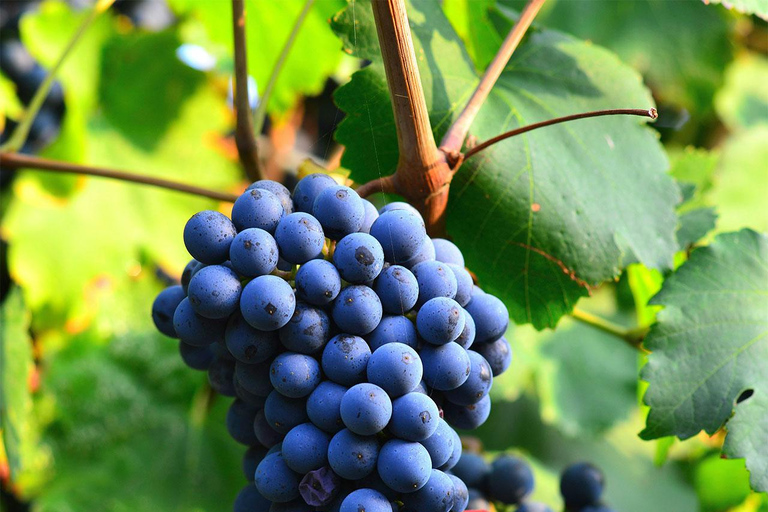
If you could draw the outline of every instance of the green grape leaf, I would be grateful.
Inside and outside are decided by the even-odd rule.
[[[751,54],[746,54],[733,62],[726,71],[725,84],[715,97],[715,106],[719,116],[732,131],[768,123],[768,91],[764,84],[768,82],[768,58],[761,55]]]
[[[180,43],[177,33],[166,32],[122,35],[111,38],[105,45],[104,52],[111,57],[103,61],[99,95],[105,118],[129,140],[147,152],[163,142],[164,134],[175,120],[184,104],[204,81],[204,74],[183,64],[176,56],[175,52]]]
[[[669,268],[677,245],[674,236],[678,190],[665,172],[668,163],[655,135],[635,118],[605,118],[548,128],[501,143],[465,163],[453,180],[446,230],[463,249],[470,267],[476,272],[481,285],[504,299],[516,323],[530,322],[539,328],[553,326],[592,285],[616,277],[624,266],[638,260],[654,268]],[[483,140],[519,125],[573,113],[622,105],[651,106],[653,101],[637,75],[605,50],[550,30],[532,33],[515,54],[472,126],[472,135]],[[348,114],[337,131],[337,138],[346,148],[342,163],[359,183],[394,172],[397,160],[396,130],[379,56],[371,65],[353,75],[352,81],[336,92],[336,102]],[[478,77],[462,43],[434,1],[409,4],[409,14],[422,81],[436,139],[440,139],[477,84]],[[344,15],[337,16],[334,27],[345,43],[374,40],[362,34],[375,32],[369,7],[352,3]],[[496,13],[493,30],[505,35],[512,23],[509,17]],[[375,56],[370,44],[346,49],[372,60]]]
[[[24,483],[22,479],[40,468],[40,462],[47,463],[38,447],[39,428],[33,410],[33,401],[30,387],[31,383],[31,375],[34,368],[31,339],[29,333],[30,316],[19,289],[14,286],[0,308],[0,430],[2,445],[2,450],[7,458],[11,481],[18,486]]]
[[[100,178],[69,177],[77,184],[77,193],[65,200],[51,197],[42,190],[32,176],[24,174],[14,182],[15,193],[1,227],[10,244],[9,265],[12,275],[22,286],[30,306],[36,312],[43,307],[54,316],[50,320],[55,326],[63,319],[87,316],[86,302],[89,290],[100,285],[100,278],[130,275],[147,259],[161,263],[167,268],[179,273],[188,259],[182,240],[183,226],[192,214],[200,210],[217,208],[216,203],[210,200],[166,190]],[[182,108],[177,119],[167,131],[162,144],[152,154],[142,151],[118,133],[104,119],[95,119],[89,123],[88,136],[90,153],[87,163],[98,166],[139,170],[144,174],[179,180],[223,191],[237,183],[239,172],[235,163],[223,157],[217,148],[217,137],[228,128],[226,113],[220,107],[222,98],[210,88],[202,88]]]
[[[701,503],[702,512],[716,512],[730,509],[742,503],[751,492],[749,484],[749,474],[746,469],[743,460],[732,460],[724,459],[715,454],[704,459],[696,466],[694,476],[694,484]]]
[[[768,388],[764,364],[768,356],[768,238],[749,229],[738,232],[719,235],[710,246],[693,251],[689,260],[666,280],[662,289],[652,300],[652,304],[664,306],[645,341],[645,346],[652,351],[641,377],[650,384],[644,400],[650,408],[647,424],[641,435],[645,440],[671,435],[686,439],[703,430],[711,435],[725,424],[728,430],[726,444],[731,452],[746,459],[754,489],[768,490],[768,463],[765,450],[768,434],[764,421]],[[735,403],[748,389],[755,395],[741,403]],[[735,418],[728,422],[735,408]]]
[[[768,20],[768,0],[709,0],[705,3],[721,4],[728,9],[733,9],[739,12],[749,14],[754,14],[764,19]]]
[[[188,369],[179,358],[177,341],[166,338],[155,331],[149,313],[151,302],[160,289],[149,271],[134,278],[124,277],[114,281],[109,288],[96,291],[98,301],[94,308],[94,326],[74,336],[61,333],[61,349],[46,353],[46,388],[49,400],[56,403],[55,415],[47,431],[46,441],[52,447],[57,470],[36,500],[36,510],[48,512],[67,510],[104,510],[145,512],[167,510],[184,512],[229,510],[238,490],[246,484],[240,461],[245,448],[228,437],[224,416],[231,400],[216,396],[207,397],[206,373]],[[170,485],[168,475],[175,475]]]
[[[709,207],[691,210],[681,214],[679,218],[679,225],[676,234],[681,251],[686,249],[703,238],[715,228],[718,216],[714,208]]]
[[[338,41],[328,26],[328,19],[343,6],[343,0],[324,0],[314,3],[300,30],[275,86],[269,106],[269,112],[280,114],[293,107],[301,95],[314,95],[321,92],[326,81],[337,69],[343,56],[339,49]],[[261,2],[257,0],[245,0],[248,70],[256,81],[259,93],[264,91],[279,55],[305,3],[301,0],[274,2]],[[226,55],[230,63],[232,52],[232,17],[230,4],[205,0],[170,0],[170,5],[177,13],[193,16],[203,25],[209,41],[201,41],[194,30],[185,30],[190,42],[205,43],[215,55]],[[231,67],[226,71],[231,73]]]
[[[573,1],[557,0],[547,3],[536,21],[544,26],[561,30],[603,46],[616,53],[623,61],[638,70],[663,103],[680,105],[690,110],[694,121],[701,122],[699,118],[711,112],[713,98],[723,80],[723,71],[732,57],[732,45],[729,41],[732,24],[722,10],[709,8],[700,0],[634,0],[630,2],[607,0]],[[501,0],[502,4],[521,9],[525,2],[521,0]],[[480,37],[489,37],[479,32]]]

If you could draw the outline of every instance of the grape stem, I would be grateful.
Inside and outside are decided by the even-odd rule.
[[[473,156],[487,148],[503,140],[531,131],[548,126],[581,119],[605,116],[624,115],[631,115],[645,117],[652,119],[656,119],[658,115],[655,108],[648,109],[612,109],[593,111],[565,116],[535,123],[514,129],[496,136],[467,150],[464,154],[461,160],[465,160]]]
[[[616,336],[625,342],[631,347],[644,353],[649,353],[642,345],[644,339],[648,332],[649,327],[640,327],[628,329],[596,315],[579,308],[574,308],[570,315],[574,319],[591,326],[606,333]]]
[[[490,92],[544,3],[546,0],[529,0],[521,13],[519,18],[512,28],[503,42],[496,55],[486,70],[467,104],[446,133],[441,142],[440,149],[451,159],[455,159],[461,149],[469,131],[471,125]]]
[[[246,42],[244,0],[232,0],[235,72],[234,81],[234,103],[236,115],[236,123],[235,140],[239,158],[247,176],[252,181],[263,179],[263,175],[258,155],[258,149],[251,114],[248,86],[247,51]]]
[[[20,168],[83,175],[105,177],[123,181],[153,186],[227,202],[234,202],[238,196],[236,195],[154,177],[106,168],[84,166],[75,164],[19,154],[2,152],[0,156],[0,165],[5,173],[7,169],[16,169]]]

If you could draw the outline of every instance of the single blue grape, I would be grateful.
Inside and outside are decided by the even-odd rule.
[[[370,229],[373,223],[379,216],[379,214],[374,205],[369,201],[365,199],[362,199],[365,210],[365,214],[364,218],[363,223],[359,231],[365,233],[370,233]]]
[[[386,392],[378,386],[368,383],[361,383],[351,387],[343,396],[340,407],[341,416],[345,426],[354,433],[363,436],[376,434],[382,431],[388,424],[392,415],[392,403]]]
[[[241,297],[240,306],[243,317],[252,326],[263,331],[274,331],[286,325],[292,317],[296,306],[296,299],[290,284],[276,276],[267,275],[254,278],[244,287]]]
[[[266,418],[264,410],[262,409],[257,412],[254,421],[254,431],[260,444],[270,449],[278,446],[284,437],[284,434],[279,433],[270,426]]]
[[[419,335],[427,342],[436,345],[443,345],[456,340],[464,329],[465,321],[465,316],[460,305],[452,299],[445,297],[435,297],[426,302],[420,309],[417,315],[416,324]]]
[[[309,472],[301,479],[299,489],[304,503],[311,506],[313,511],[318,509],[323,510],[328,510],[328,508],[342,491],[342,480],[327,466]],[[327,442],[326,444],[326,453],[327,451]]]
[[[432,469],[430,476],[426,484],[418,490],[403,497],[406,507],[412,510],[422,512],[448,512],[454,507],[454,484],[450,477],[440,470]]]
[[[183,271],[180,279],[181,285],[185,294],[187,293],[189,282],[194,273],[201,267],[205,265],[195,259],[193,259],[188,262]]]
[[[419,287],[416,278],[410,270],[398,265],[392,265],[382,271],[374,284],[374,288],[381,301],[382,305],[383,311],[389,314],[400,315],[408,313],[416,304],[419,293]]]
[[[381,246],[377,240],[367,233],[351,233],[340,240],[337,244],[333,256],[334,264],[345,281],[354,284],[361,284],[374,280],[382,270],[384,263],[384,256]]]
[[[184,298],[174,312],[173,321],[174,328],[180,340],[188,344],[200,347],[209,345],[215,342],[223,342],[226,323],[224,320],[211,319],[203,317],[195,312],[190,303],[188,298]]]
[[[435,261],[423,261],[412,268],[413,272],[417,280],[419,288],[419,296],[417,302],[417,307],[420,307],[431,299],[439,297],[446,297],[452,299],[456,296],[458,284],[455,276],[450,267],[446,264]]]
[[[452,435],[454,440],[453,445],[453,450],[450,457],[446,463],[436,469],[443,471],[451,471],[459,461],[462,454],[462,448],[461,439],[459,435],[455,430],[451,429]]]
[[[407,261],[417,255],[423,244],[426,234],[426,230],[421,216],[406,209],[398,209],[384,212],[375,220],[370,229],[370,234],[379,241],[383,249],[386,261],[393,263],[399,263]]]
[[[239,232],[249,228],[258,228],[273,234],[277,226],[280,221],[285,214],[284,209],[280,200],[276,195],[267,190],[256,188],[246,190],[236,201],[232,209],[232,221]]]
[[[469,378],[460,386],[453,390],[445,392],[445,398],[454,404],[467,406],[478,402],[489,393],[493,380],[492,371],[487,361],[478,353],[469,349],[467,353],[470,359],[471,365]]]
[[[257,412],[256,408],[236,398],[229,407],[226,419],[226,426],[229,433],[237,442],[247,445],[253,445],[258,443],[253,427],[255,416]]]
[[[367,286],[361,285],[349,285],[341,291],[333,304],[332,315],[334,321],[341,331],[351,334],[363,336],[372,332],[378,325],[383,315],[381,303],[375,292]]]
[[[424,446],[418,443],[405,441],[398,439],[393,439],[386,442],[380,450],[378,461],[378,472],[385,484],[396,492],[407,493],[415,492],[424,486],[429,479],[432,469],[429,454]]]
[[[265,180],[259,180],[251,184],[246,190],[250,190],[256,188],[266,190],[277,196],[281,203],[286,214],[289,214],[293,212],[293,203],[290,191],[285,186],[278,182],[264,179]]]
[[[320,366],[316,359],[308,355],[291,352],[285,352],[275,358],[270,368],[270,379],[275,390],[285,396],[292,398],[299,398],[308,396],[319,384],[321,380]]]
[[[288,262],[281,257],[278,257],[277,269],[284,272],[291,272],[295,269],[295,265],[289,262]]]
[[[358,232],[362,226],[365,218],[365,208],[361,198],[354,190],[346,186],[336,185],[322,190],[316,197],[312,210],[313,215],[320,223],[325,233],[329,238],[338,240],[351,233]]]
[[[182,359],[187,366],[196,370],[207,371],[216,356],[211,345],[202,346],[202,347],[188,344],[180,340],[179,346],[180,354]]]
[[[425,235],[421,247],[413,257],[405,261],[401,262],[402,266],[409,269],[413,269],[418,264],[427,261],[435,261],[435,253],[434,246],[431,239],[428,235]]]
[[[342,399],[348,388],[330,381],[323,381],[310,395],[307,400],[306,408],[309,419],[316,426],[326,432],[334,434],[345,428],[341,415],[340,409]]]
[[[378,326],[366,338],[372,351],[376,350],[385,344],[398,342],[407,345],[415,350],[418,345],[418,337],[415,326],[411,320],[404,316],[384,316]]]
[[[379,457],[379,444],[377,438],[373,436],[360,436],[347,429],[343,429],[332,437],[328,450],[329,464],[333,471],[341,477],[348,480],[357,480],[365,477],[374,471]]]
[[[236,392],[234,386],[234,381],[235,365],[234,361],[225,358],[218,355],[212,362],[207,371],[209,384],[213,390],[222,395],[230,397],[236,397]]]
[[[467,485],[459,478],[450,473],[449,477],[454,485],[453,504],[449,512],[464,512],[467,508],[469,496]]]
[[[218,319],[225,319],[238,309],[240,296],[242,288],[238,277],[232,270],[220,265],[211,265],[201,269],[192,277],[188,289],[188,300],[198,314],[207,318]]]
[[[322,355],[321,362],[323,371],[329,380],[345,386],[351,386],[365,381],[367,364],[371,355],[370,349],[365,340],[357,336],[342,334],[334,337],[327,343]]]
[[[274,237],[278,245],[282,259],[293,264],[303,264],[320,256],[325,243],[325,234],[319,222],[310,214],[298,212],[285,216],[280,222],[275,232]]]
[[[490,396],[486,395],[476,403],[468,406],[463,406],[448,402],[443,404],[444,419],[449,423],[456,428],[466,430],[472,430],[477,428],[483,424],[488,419],[491,408],[491,403]]]
[[[273,453],[264,458],[256,469],[254,484],[262,495],[271,501],[282,503],[289,502],[299,497],[299,486],[300,476],[287,466],[281,453]]]
[[[526,501],[518,506],[515,512],[554,512],[552,508],[547,505],[543,503],[537,502]],[[609,510],[600,508],[594,509],[587,507],[579,510],[581,512],[612,512]]]
[[[392,404],[392,418],[388,428],[391,433],[398,438],[410,441],[423,441],[433,435],[437,429],[440,418],[440,412],[434,401],[427,395],[411,392],[394,400]]]
[[[189,253],[198,261],[205,264],[221,264],[228,259],[230,246],[237,233],[236,228],[227,216],[215,211],[207,210],[199,212],[192,216],[185,226],[183,236],[185,245]]]
[[[354,485],[358,488],[365,488],[374,490],[379,492],[389,499],[391,501],[396,501],[400,494],[396,492],[388,487],[383,481],[377,471],[374,471],[366,477],[355,482]]]
[[[331,336],[331,322],[325,311],[302,302],[298,302],[291,320],[279,330],[279,338],[285,348],[291,351],[303,354],[315,354],[322,350]]]
[[[295,277],[296,292],[298,297],[307,302],[316,306],[324,306],[330,304],[338,295],[341,289],[341,277],[337,269],[331,262],[321,259],[316,259],[307,262],[299,267]]]
[[[290,398],[280,394],[275,390],[270,393],[266,400],[264,407],[265,418],[270,427],[280,434],[286,434],[295,427],[303,423],[307,422],[308,418],[306,411],[306,400],[301,398]]]
[[[493,461],[488,479],[488,493],[491,498],[506,504],[512,504],[516,505],[522,503],[525,499],[534,490],[534,475],[529,465],[521,458],[509,455],[500,455]]]
[[[157,329],[163,334],[174,339],[178,337],[173,325],[173,320],[174,314],[179,305],[186,295],[184,290],[180,284],[166,288],[158,294],[153,303],[152,308],[152,319]]]
[[[423,373],[422,363],[418,354],[414,349],[402,343],[388,343],[376,349],[370,357],[367,368],[368,381],[379,386],[387,392],[391,397],[395,398],[410,392],[416,388],[422,379]]]
[[[249,364],[241,361],[237,361],[235,367],[235,374],[237,379],[241,386],[249,392],[259,396],[266,397],[272,392],[273,388],[270,379],[270,374],[269,370],[271,363],[270,361],[257,364]]]
[[[244,276],[255,277],[271,273],[277,266],[279,255],[277,243],[271,234],[259,228],[248,228],[237,234],[230,247],[230,260],[236,272]]]
[[[233,385],[235,389],[236,398],[237,398],[258,409],[261,409],[265,405],[266,397],[256,395],[245,389],[240,382],[236,374],[233,380]]]
[[[485,343],[494,341],[501,337],[506,332],[509,322],[509,317],[507,309],[501,300],[494,296],[489,294],[481,294],[479,295],[474,295],[466,307],[467,311],[472,315],[476,328],[476,343]]]
[[[326,466],[328,461],[327,456],[328,447],[331,436],[310,423],[304,423],[295,427],[288,432],[283,442],[282,455],[289,468],[303,475]]]
[[[475,345],[475,350],[483,356],[488,362],[491,368],[494,377],[499,376],[507,370],[511,363],[512,357],[512,353],[510,345],[504,336],[493,342]]]
[[[454,450],[454,434],[452,428],[440,417],[435,432],[421,443],[427,450],[430,456],[433,468],[439,468],[449,461]]]
[[[589,505],[597,505],[603,493],[604,485],[604,477],[600,469],[589,463],[584,462],[574,464],[565,469],[561,476],[560,486],[560,490],[567,507],[576,509],[580,509]]]
[[[295,211],[300,212],[311,213],[317,196],[326,188],[337,186],[336,180],[326,174],[316,173],[308,175],[300,180],[296,186],[293,193],[293,202]]]
[[[468,379],[471,369],[471,362],[466,350],[453,341],[441,346],[435,346],[425,345],[421,350],[420,355],[424,369],[424,379],[427,385],[439,391],[448,391],[458,388]]]
[[[235,499],[233,511],[236,512],[268,512],[271,502],[263,496],[253,484],[249,484],[240,491]],[[251,481],[254,479],[251,476]]]
[[[448,264],[457,280],[457,290],[455,299],[462,307],[467,305],[470,301],[472,297],[472,292],[474,285],[472,277],[468,271],[463,267],[456,265]]]
[[[463,268],[465,265],[465,261],[461,250],[451,241],[441,238],[433,238],[432,241],[434,245],[436,254],[436,260],[442,263],[456,265]]]
[[[465,310],[463,310],[465,321],[464,327],[461,333],[455,342],[461,346],[466,350],[473,346],[475,340],[476,330],[474,320],[470,314]]]
[[[395,201],[386,204],[379,209],[379,213],[380,215],[386,212],[394,210],[406,210],[414,214],[419,217],[421,217],[421,213],[414,207],[407,202],[399,201]]]
[[[255,444],[250,446],[243,456],[242,465],[243,474],[249,482],[253,482],[256,469],[258,465],[267,455],[267,449],[259,444]],[[253,431],[253,426],[252,424],[248,427]]]
[[[392,512],[392,507],[388,498],[381,493],[372,489],[362,488],[352,492],[344,499],[340,508],[340,512]]]
[[[452,469],[452,473],[458,477],[466,483],[468,487],[482,489],[486,488],[491,470],[491,467],[481,455],[473,453],[462,453],[461,457],[457,463]]]
[[[237,312],[230,317],[225,333],[225,342],[227,348],[234,358],[245,363],[253,364],[262,363],[277,354],[280,348],[280,344],[277,333],[257,330],[244,320],[241,314]]]

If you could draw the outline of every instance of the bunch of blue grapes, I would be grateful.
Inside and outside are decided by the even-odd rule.
[[[243,461],[244,474],[251,483],[237,496],[235,511],[464,512],[468,501],[467,486],[450,471],[461,457],[461,442],[455,429],[474,429],[486,421],[492,408],[489,393],[494,377],[508,369],[512,354],[505,336],[509,315],[502,301],[475,286],[460,250],[448,240],[429,238],[421,214],[407,203],[391,203],[380,209],[325,174],[312,174],[299,181],[292,195],[282,184],[265,180],[254,183],[235,201],[230,218],[215,211],[198,212],[184,227],[184,243],[194,259],[186,266],[179,285],[169,287],[156,298],[151,314],[160,332],[179,339],[180,354],[189,367],[207,371],[213,390],[235,398],[227,415],[227,427],[234,440],[249,446]]]
[[[468,509],[482,511],[505,509],[521,512],[554,512],[553,508],[543,503],[528,500],[534,490],[535,480],[530,465],[523,459],[517,456],[506,454],[500,454],[489,464],[481,454],[464,452],[451,472],[466,484],[468,489]],[[601,470],[592,464],[585,462],[580,462],[567,467],[561,475],[560,490],[566,512],[615,512],[602,502],[601,500],[606,480]]]

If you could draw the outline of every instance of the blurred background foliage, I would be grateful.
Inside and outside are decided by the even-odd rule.
[[[3,173],[1,194],[0,425],[0,509],[10,511],[226,511],[244,482],[239,463],[244,450],[228,437],[224,424],[227,402],[210,394],[205,375],[185,370],[174,343],[155,332],[148,312],[156,292],[179,275],[187,259],[180,237],[189,215],[201,209],[227,210],[227,205],[167,191],[99,179],[35,172]],[[218,0],[120,0],[93,24],[57,75],[62,102],[45,105],[23,150],[41,156],[171,178],[219,190],[238,192],[247,184],[236,160],[231,102],[232,47],[230,2]],[[682,184],[686,202],[679,207],[693,244],[715,225],[711,234],[747,227],[768,231],[768,24],[759,18],[695,0],[550,0],[537,22],[608,48],[640,72],[659,105],[660,117],[655,125],[671,159],[671,173]],[[508,333],[515,353],[512,369],[494,385],[494,410],[488,423],[472,435],[489,451],[517,450],[531,456],[539,481],[535,497],[557,506],[557,475],[564,466],[582,458],[599,464],[608,475],[607,500],[619,511],[768,511],[768,497],[750,492],[743,461],[721,459],[722,433],[681,442],[669,439],[645,443],[638,438],[647,410],[639,404],[646,385],[637,378],[644,357],[614,337],[565,318],[554,332],[520,325]],[[332,132],[343,117],[330,96],[362,63],[343,52],[327,21],[345,5],[342,0],[316,0],[294,46],[268,106],[269,120],[260,137],[269,177],[293,184],[299,163],[308,157],[333,167],[339,159]],[[6,137],[34,91],[35,81],[18,81],[14,64],[51,67],[89,7],[88,0],[1,3],[0,124]],[[304,2],[247,0],[248,56],[254,106]],[[662,283],[659,273],[633,264],[616,283],[605,284],[578,306],[626,326],[651,324],[656,309],[644,306]],[[477,69],[483,70],[501,42],[486,26],[491,9],[520,9],[522,2],[511,0],[443,0],[443,9],[465,42]]]

